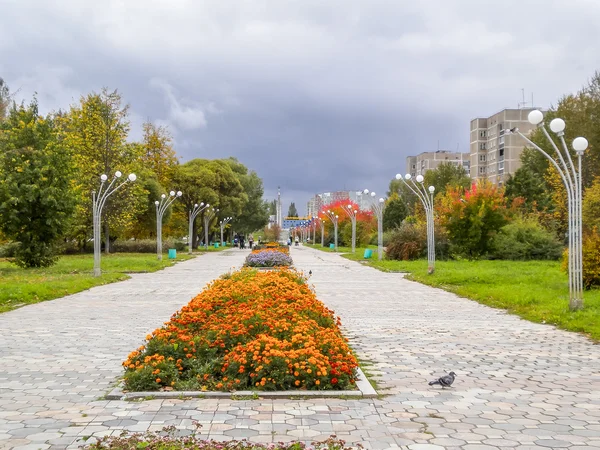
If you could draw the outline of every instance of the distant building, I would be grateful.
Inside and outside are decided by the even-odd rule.
[[[418,175],[423,175],[429,170],[433,170],[438,168],[441,163],[449,163],[454,165],[463,167],[468,175],[470,172],[470,154],[445,150],[439,150],[434,152],[424,152],[416,156],[408,156],[406,160],[406,173],[410,173],[414,177]]]
[[[528,114],[533,110],[539,108],[523,108],[521,109],[505,109],[487,118],[474,118],[470,124],[470,161],[471,177],[475,179],[488,179],[494,184],[503,185],[510,175],[514,174],[521,165],[520,157],[526,142],[519,135],[506,133],[513,128],[518,128],[521,133],[528,135],[537,127],[529,123]]]
[[[282,228],[285,229],[293,228],[297,226],[300,226],[306,224],[310,221],[311,217],[308,216],[304,217],[288,217],[290,216],[283,218],[283,223]]]
[[[362,191],[336,191],[334,192],[326,192],[317,194],[308,201],[307,206],[307,216],[310,217],[316,216],[324,206],[341,200],[349,200],[357,204],[361,210],[368,210],[370,207],[370,198],[368,195],[364,195]]]

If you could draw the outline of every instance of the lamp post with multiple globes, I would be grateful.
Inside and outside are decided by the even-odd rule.
[[[178,198],[182,196],[182,191],[170,191],[168,199],[166,194],[161,194],[161,201],[155,201],[156,211],[157,240],[157,259],[162,261],[162,220],[165,212],[168,207]]]

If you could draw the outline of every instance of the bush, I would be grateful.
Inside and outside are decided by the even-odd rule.
[[[292,389],[313,390],[332,390],[347,389],[355,386],[357,362],[340,330],[340,320],[318,300],[304,278],[294,271],[284,270],[265,272],[246,269],[226,275],[216,280],[172,317],[170,321],[147,337],[146,345],[131,353],[123,364],[126,370],[124,378],[126,389],[148,391],[170,388],[177,390],[288,390]]]
[[[111,246],[110,251],[116,253],[156,253],[157,249],[157,245],[156,240],[148,239],[141,239],[139,240],[118,240],[112,243]],[[163,252],[167,252],[170,249],[174,248],[178,251],[185,251],[187,248],[187,243],[170,238],[166,239],[163,239]]]
[[[586,234],[583,239],[583,245],[582,249],[583,255],[583,281],[585,289],[589,289],[594,286],[600,286],[600,234],[595,226],[592,232]]]
[[[425,222],[404,222],[400,227],[390,233],[387,238],[388,240],[387,245],[385,242],[386,236],[384,232],[384,244],[386,247],[386,256],[388,259],[401,260],[412,260],[422,258],[427,256],[427,227]],[[435,251],[437,259],[447,259],[449,254],[449,243],[447,233],[441,226],[435,223],[434,239],[435,237]]]
[[[386,256],[388,259],[401,260],[411,260],[418,259],[426,255],[427,249],[426,227],[421,224],[416,224],[404,223],[394,231],[389,238],[389,242],[386,248]]]
[[[20,244],[17,242],[10,242],[0,246],[0,258],[11,258],[15,257],[15,256]]]
[[[534,219],[518,218],[513,222],[501,228],[499,232],[493,237],[492,250],[490,257],[494,259],[517,260],[558,260],[561,256],[563,246],[553,234],[547,230]]]

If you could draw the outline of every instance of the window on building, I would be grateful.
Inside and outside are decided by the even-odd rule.
[[[504,148],[500,148],[502,149],[499,149],[499,156],[504,156]]]

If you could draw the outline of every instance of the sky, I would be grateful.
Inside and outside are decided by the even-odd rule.
[[[368,189],[384,194],[393,175],[406,172],[406,156],[439,149],[469,151],[469,120],[519,106],[524,88],[526,100],[547,109],[563,95],[578,91],[600,66],[600,0],[505,0],[499,3],[479,0],[99,0],[0,0],[0,73],[18,99],[29,99],[36,92],[42,111],[66,109],[83,95],[106,87],[119,90],[130,107],[131,139],[139,139],[145,119],[170,127],[181,163],[194,158],[236,157],[263,178],[266,198],[273,198],[281,185],[284,215],[291,200],[303,214],[309,197],[319,192]]]

